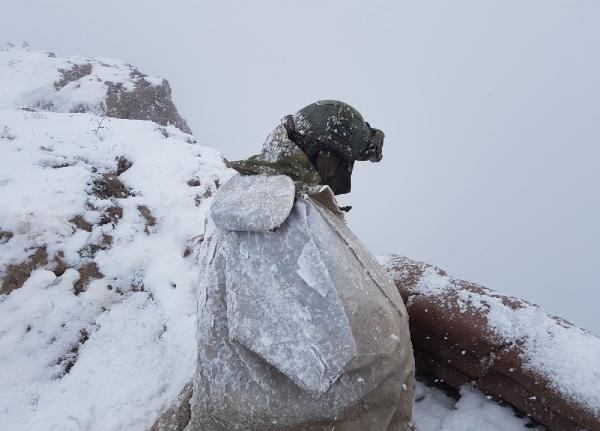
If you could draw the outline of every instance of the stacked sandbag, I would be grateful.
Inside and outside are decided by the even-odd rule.
[[[448,277],[444,270],[399,256],[389,256],[383,264],[392,276],[406,304],[410,320],[410,328],[418,374],[431,376],[457,390],[464,384],[471,384],[501,402],[510,404],[554,431],[600,430],[600,339],[562,319],[546,314],[536,305],[514,298],[501,295],[476,284]]]

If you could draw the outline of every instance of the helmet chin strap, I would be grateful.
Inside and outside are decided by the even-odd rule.
[[[353,161],[348,162],[340,157],[336,154],[325,149],[317,154],[313,163],[317,170],[321,178],[321,184],[329,186],[335,195],[350,193],[351,189],[351,177],[353,169]]]

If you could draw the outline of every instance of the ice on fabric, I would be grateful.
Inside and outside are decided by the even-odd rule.
[[[234,429],[271,430],[295,430],[313,426],[314,431],[329,431],[332,426],[344,426],[350,431],[385,431],[408,428],[414,375],[414,365],[406,312],[398,291],[393,292],[393,282],[385,277],[379,279],[375,260],[350,231],[341,218],[333,195],[321,192],[318,197],[304,196],[298,198],[285,222],[271,232],[225,231],[210,221],[199,254],[201,273],[198,289],[198,358],[193,387],[191,430],[229,431]],[[368,259],[361,261],[359,257],[368,255]]]
[[[296,271],[308,285],[317,291],[322,297],[326,297],[328,291],[330,291],[334,287],[330,277],[328,271],[323,262],[320,253],[312,239],[311,238],[304,246],[298,260],[298,268]]]
[[[274,229],[283,223],[290,213],[294,200],[295,190],[293,181],[289,177],[281,175],[273,176],[262,175],[252,176],[237,175],[229,181],[216,193],[211,208],[211,214],[217,227],[226,231],[239,231],[264,232]]]
[[[226,275],[227,291],[227,313],[230,337],[259,355],[307,391],[324,393],[341,374],[350,360],[357,354],[354,339],[343,307],[312,237],[322,233],[308,229],[306,201],[301,200],[294,207],[293,211],[283,225],[274,232],[230,232],[227,238],[225,251],[227,271]],[[303,272],[310,284],[302,276]]]

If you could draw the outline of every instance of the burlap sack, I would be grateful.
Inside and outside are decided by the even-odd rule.
[[[230,431],[235,430],[268,431],[402,431],[410,429],[414,371],[414,361],[405,307],[393,283],[378,263],[346,226],[331,191],[325,186],[318,195],[300,197],[294,201],[295,186],[287,176],[235,176],[218,191],[212,204],[212,218],[200,251],[201,278],[198,299],[198,358],[189,431]]]

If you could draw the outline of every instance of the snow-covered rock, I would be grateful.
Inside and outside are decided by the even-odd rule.
[[[89,112],[104,116],[126,119],[149,120],[164,126],[172,125],[187,133],[191,132],[185,120],[179,115],[171,97],[171,90],[167,80],[143,74],[135,67],[118,60],[106,59],[93,59],[80,56],[68,57],[59,57],[52,53],[32,49],[25,45],[18,48],[8,44],[0,49],[0,75],[2,82],[0,89],[0,107],[14,107],[32,111],[43,111],[79,113]]]

